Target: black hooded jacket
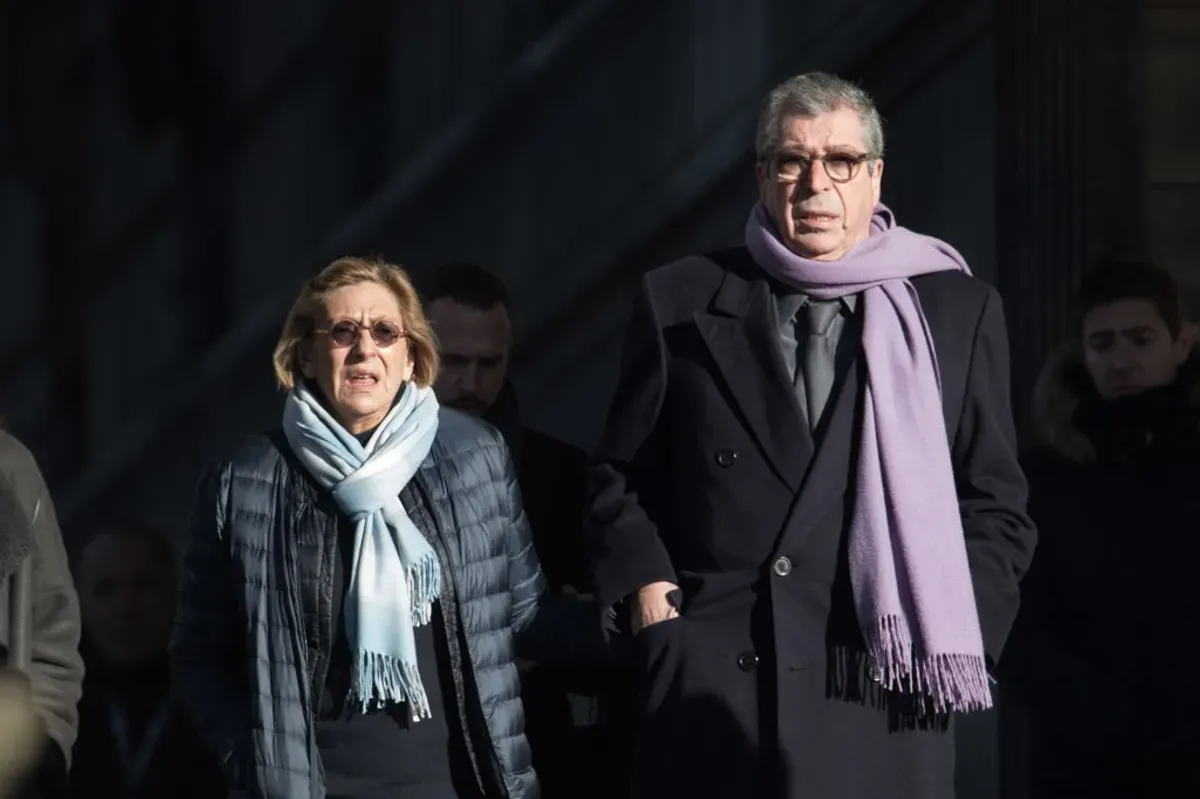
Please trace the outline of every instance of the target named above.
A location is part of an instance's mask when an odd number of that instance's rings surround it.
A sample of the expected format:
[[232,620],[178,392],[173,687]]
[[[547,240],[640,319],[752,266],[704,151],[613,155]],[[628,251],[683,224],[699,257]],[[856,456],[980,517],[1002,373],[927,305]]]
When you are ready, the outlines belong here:
[[1187,778],[1200,789],[1193,766],[1174,771],[1200,753],[1200,700],[1189,684],[1200,654],[1200,591],[1196,588],[1200,548],[1200,363],[1193,357],[1172,384],[1119,400],[1102,400],[1093,389],[1075,345],[1069,345],[1048,361],[1035,392],[1035,415],[1042,446],[1023,460],[1030,487],[1029,512],[1040,530],[1039,547],[1023,586],[1023,606],[1002,665],[1001,682],[1021,696],[1032,717],[1032,796],[1075,796],[1094,788],[1113,789],[1129,778],[1140,793],[1154,777]]
[[518,479],[535,544],[551,591],[556,592],[569,585],[582,592],[588,592],[586,558],[581,529],[586,492],[585,482],[587,455],[584,450],[526,426],[522,423],[515,389],[507,382],[484,418],[500,431],[509,447],[517,467]]

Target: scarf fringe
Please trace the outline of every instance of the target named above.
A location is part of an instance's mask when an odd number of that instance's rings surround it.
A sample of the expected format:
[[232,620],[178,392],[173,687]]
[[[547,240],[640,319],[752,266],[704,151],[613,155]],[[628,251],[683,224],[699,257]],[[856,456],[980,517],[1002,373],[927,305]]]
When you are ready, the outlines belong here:
[[430,623],[432,618],[433,604],[440,596],[441,584],[440,564],[435,553],[431,552],[408,568],[409,599],[415,626],[423,626]]
[[868,646],[874,666],[879,670],[879,683],[886,690],[923,695],[927,701],[919,704],[936,714],[985,710],[992,707],[991,681],[983,656],[949,653],[918,655],[907,630],[899,616],[886,616],[878,620],[876,628],[868,638]]
[[416,663],[405,663],[396,658],[377,653],[360,651],[355,654],[355,670],[351,688],[351,703],[359,708],[360,713],[365,713],[395,704],[408,703],[414,721],[431,718],[429,702]]

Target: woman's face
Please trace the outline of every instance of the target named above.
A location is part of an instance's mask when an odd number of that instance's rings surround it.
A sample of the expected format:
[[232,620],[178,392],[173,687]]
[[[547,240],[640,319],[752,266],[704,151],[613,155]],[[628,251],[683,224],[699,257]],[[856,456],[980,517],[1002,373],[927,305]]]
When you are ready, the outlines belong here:
[[315,319],[316,331],[308,343],[301,365],[304,376],[315,382],[333,414],[348,431],[357,435],[377,427],[389,411],[403,383],[412,377],[414,366],[398,300],[390,288],[376,282],[366,282],[340,288],[330,293],[322,310]]

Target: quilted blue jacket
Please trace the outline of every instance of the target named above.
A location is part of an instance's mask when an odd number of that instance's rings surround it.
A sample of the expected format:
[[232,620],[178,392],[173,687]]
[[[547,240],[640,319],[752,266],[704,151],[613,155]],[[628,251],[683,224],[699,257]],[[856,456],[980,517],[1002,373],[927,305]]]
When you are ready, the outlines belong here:
[[[325,787],[313,727],[332,648],[332,567],[338,517],[330,496],[319,488],[297,462],[280,432],[249,438],[232,457],[210,470],[203,480],[193,522],[172,649],[175,691],[180,704],[221,757],[229,783],[243,795],[265,799],[324,799]],[[477,783],[488,798],[535,799],[539,794],[526,737],[515,656],[547,663],[588,663],[604,657],[602,629],[592,605],[548,599],[507,448],[497,431],[474,418],[443,408],[438,434],[431,452],[401,496],[414,522],[438,551],[446,578],[441,599],[462,725]]]

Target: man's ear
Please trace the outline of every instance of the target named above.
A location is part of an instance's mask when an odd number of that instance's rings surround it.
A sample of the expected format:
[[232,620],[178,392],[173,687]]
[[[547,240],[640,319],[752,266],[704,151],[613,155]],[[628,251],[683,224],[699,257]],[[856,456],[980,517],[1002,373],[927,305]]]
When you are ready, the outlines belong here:
[[1175,343],[1175,357],[1177,364],[1183,364],[1190,356],[1197,339],[1197,335],[1200,334],[1200,326],[1192,322],[1184,322],[1181,327]]
[[768,198],[768,192],[769,188],[773,182],[769,174],[769,164],[760,159],[755,162],[755,179],[760,202],[766,203]]

